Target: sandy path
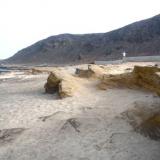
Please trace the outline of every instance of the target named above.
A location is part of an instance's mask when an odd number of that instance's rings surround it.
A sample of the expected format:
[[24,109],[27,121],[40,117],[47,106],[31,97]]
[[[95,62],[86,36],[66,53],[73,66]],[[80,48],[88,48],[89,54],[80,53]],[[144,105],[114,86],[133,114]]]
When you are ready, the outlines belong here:
[[159,150],[160,146],[160,143],[149,139],[133,131],[132,127],[123,119],[121,117],[121,113],[128,109],[133,107],[136,101],[151,103],[155,101],[160,101],[153,94],[129,89],[109,89],[106,91],[100,91],[95,88],[95,82],[91,81],[84,81],[85,88],[82,94],[78,94],[73,97],[60,100],[58,99],[57,95],[52,95],[44,94],[43,84],[46,81],[47,75],[36,75],[34,76],[25,76],[15,80],[8,80],[0,84],[0,129],[21,128],[26,128],[26,130],[21,133],[12,134],[7,136],[11,139],[4,141],[0,141],[0,160],[48,160],[118,160],[159,160],[160,154]]

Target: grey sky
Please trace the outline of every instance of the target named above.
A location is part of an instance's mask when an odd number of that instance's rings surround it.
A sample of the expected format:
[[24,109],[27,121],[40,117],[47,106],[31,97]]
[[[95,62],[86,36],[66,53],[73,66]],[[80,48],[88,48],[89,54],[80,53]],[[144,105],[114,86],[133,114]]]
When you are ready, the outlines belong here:
[[123,26],[136,21],[154,16],[160,12],[159,8],[160,4],[160,0],[136,0],[132,1],[126,0],[0,0],[0,59],[9,57],[21,49],[28,46],[37,41],[52,35],[64,33],[85,33],[102,32],[106,32]]

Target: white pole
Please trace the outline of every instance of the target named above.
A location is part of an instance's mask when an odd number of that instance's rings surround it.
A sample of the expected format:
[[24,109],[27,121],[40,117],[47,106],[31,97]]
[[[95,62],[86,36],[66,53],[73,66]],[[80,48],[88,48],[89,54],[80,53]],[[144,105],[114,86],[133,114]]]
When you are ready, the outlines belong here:
[[123,56],[122,61],[125,62],[126,52],[123,52],[122,54]]

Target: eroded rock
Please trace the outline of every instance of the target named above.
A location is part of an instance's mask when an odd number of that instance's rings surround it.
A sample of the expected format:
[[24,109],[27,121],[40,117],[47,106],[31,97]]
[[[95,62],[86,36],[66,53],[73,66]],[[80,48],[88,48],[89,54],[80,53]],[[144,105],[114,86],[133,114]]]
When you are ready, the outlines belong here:
[[144,102],[136,102],[133,107],[134,108],[129,109],[126,111],[122,113],[122,115],[133,127],[136,132],[138,132],[143,135],[152,139],[156,140],[160,140],[160,108],[158,103],[149,104]]
[[101,78],[105,73],[105,72],[104,68],[101,67],[97,65],[88,65],[88,69],[84,70],[86,69],[81,69],[77,68],[76,70],[76,74],[80,77],[87,78]]
[[157,66],[152,67],[144,66],[146,67],[136,66],[135,66],[132,75],[133,73],[134,81],[135,79],[135,84],[136,84],[141,87],[148,89],[155,92],[159,95],[160,95],[160,68],[156,67]]
[[54,69],[50,74],[47,80],[47,82],[44,87],[45,87],[46,94],[47,93],[53,93],[57,92],[60,96],[61,98],[73,96],[73,95],[78,88],[78,83],[75,81],[77,81],[75,77],[63,70],[59,69]]
[[100,84],[98,85],[100,89],[106,89],[110,87],[122,87],[135,88],[139,87],[140,88],[144,88],[157,93],[159,96],[160,94],[160,68],[153,66],[155,67],[149,66],[135,66],[132,72],[120,74],[112,75],[104,75]]

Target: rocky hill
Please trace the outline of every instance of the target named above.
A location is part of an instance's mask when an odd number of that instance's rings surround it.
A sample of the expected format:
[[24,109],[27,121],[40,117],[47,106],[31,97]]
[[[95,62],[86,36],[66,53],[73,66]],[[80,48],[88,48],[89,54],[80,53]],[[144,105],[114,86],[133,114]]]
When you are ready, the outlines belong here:
[[80,35],[64,34],[49,37],[49,38],[42,40],[26,48],[19,51],[14,56],[4,61],[9,63],[28,64],[61,64],[76,63],[80,63],[91,62],[95,60],[105,60],[116,59],[120,58],[123,51],[127,51],[127,56],[131,56],[154,55],[160,55],[160,14],[151,18],[134,23],[113,31],[105,33],[87,34]]

